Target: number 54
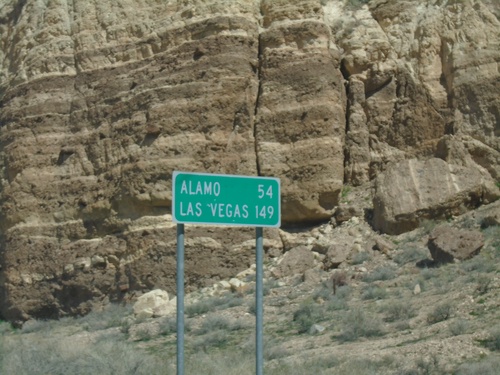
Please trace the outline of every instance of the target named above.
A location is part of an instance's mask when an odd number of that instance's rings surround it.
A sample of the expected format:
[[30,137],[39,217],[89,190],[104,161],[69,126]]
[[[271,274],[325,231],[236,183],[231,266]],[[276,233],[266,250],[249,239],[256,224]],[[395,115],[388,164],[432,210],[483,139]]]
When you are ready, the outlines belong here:
[[265,192],[264,185],[260,184],[258,186],[258,198],[261,199],[265,197],[263,196],[269,196],[267,197],[272,198],[273,193],[272,190],[272,186],[270,185]]

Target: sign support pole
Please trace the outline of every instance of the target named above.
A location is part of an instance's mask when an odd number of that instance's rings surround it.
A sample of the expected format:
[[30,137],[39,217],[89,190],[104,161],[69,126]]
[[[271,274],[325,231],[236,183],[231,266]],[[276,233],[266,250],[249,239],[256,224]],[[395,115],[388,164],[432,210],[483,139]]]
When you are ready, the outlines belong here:
[[256,227],[256,375],[263,375],[263,227]]
[[184,375],[184,224],[177,224],[177,276],[176,280],[177,298],[177,375]]

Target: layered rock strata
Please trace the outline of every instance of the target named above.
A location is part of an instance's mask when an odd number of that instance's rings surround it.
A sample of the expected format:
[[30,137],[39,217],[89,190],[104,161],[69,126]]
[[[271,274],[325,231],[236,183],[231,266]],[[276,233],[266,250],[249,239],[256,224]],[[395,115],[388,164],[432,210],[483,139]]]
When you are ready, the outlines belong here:
[[[23,320],[32,316],[45,318],[85,312],[98,300],[130,298],[146,289],[161,288],[173,292],[175,279],[175,228],[170,220],[172,170],[275,176],[282,178],[283,223],[303,224],[330,219],[343,184],[360,185],[376,178],[391,162],[436,156],[454,165],[499,178],[500,162],[499,39],[498,5],[490,0],[440,1],[436,0],[404,1],[279,0],[69,1],[6,0],[0,10],[0,318]],[[252,229],[188,228],[186,279],[189,287],[203,286],[247,268],[253,260]],[[268,249],[274,253],[283,249],[277,232],[268,230]],[[380,228],[411,228],[392,215]]]

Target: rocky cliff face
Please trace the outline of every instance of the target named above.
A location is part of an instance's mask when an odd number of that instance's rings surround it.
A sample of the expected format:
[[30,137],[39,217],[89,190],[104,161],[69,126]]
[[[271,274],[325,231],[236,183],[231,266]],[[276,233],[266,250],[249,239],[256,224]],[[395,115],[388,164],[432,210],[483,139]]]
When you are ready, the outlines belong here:
[[[276,176],[282,179],[284,223],[302,224],[330,219],[344,184],[359,185],[370,182],[395,161],[438,157],[453,165],[478,169],[485,180],[500,178],[500,28],[498,2],[483,0],[359,1],[317,0],[75,1],[6,0],[0,10],[0,314],[7,319],[26,319],[32,316],[49,317],[86,312],[96,300],[128,298],[136,291],[157,287],[173,290],[175,281],[175,229],[170,219],[172,170]],[[248,267],[253,260],[252,231],[191,227],[187,233],[187,283],[195,288]],[[266,249],[283,250],[278,231],[268,231]],[[393,219],[378,213],[380,228],[393,227]]]

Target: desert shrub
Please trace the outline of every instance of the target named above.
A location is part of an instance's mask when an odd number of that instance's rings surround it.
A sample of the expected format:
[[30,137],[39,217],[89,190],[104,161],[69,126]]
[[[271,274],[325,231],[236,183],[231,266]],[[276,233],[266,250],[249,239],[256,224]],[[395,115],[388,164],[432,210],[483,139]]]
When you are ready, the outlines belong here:
[[263,295],[265,296],[269,295],[269,294],[272,289],[279,288],[280,284],[278,280],[272,279],[265,279],[263,283]]
[[389,322],[393,322],[397,321],[410,319],[417,315],[416,314],[415,310],[411,303],[407,302],[402,302],[397,301],[386,304],[382,309],[383,312],[385,312],[385,321]]
[[395,375],[426,375],[439,374],[443,374],[444,372],[439,363],[439,359],[436,355],[432,355],[432,356],[424,358],[418,358],[415,362],[411,368],[403,369],[396,373]]
[[358,265],[363,263],[371,259],[371,255],[367,252],[359,252],[354,255],[350,263],[353,265]]
[[140,326],[135,332],[135,339],[138,341],[147,341],[151,340],[154,336],[154,333],[150,327],[146,326]]
[[251,301],[247,306],[248,306],[247,310],[249,314],[256,315],[256,303],[255,301]]
[[205,298],[189,305],[185,306],[185,314],[189,317],[197,316],[198,315],[202,315],[208,312],[216,310],[218,306],[219,298]]
[[197,351],[200,350],[207,352],[211,348],[221,348],[226,347],[229,343],[229,336],[227,331],[221,330],[216,330],[208,333],[195,339],[193,343],[193,349]]
[[383,334],[381,322],[374,318],[366,316],[362,310],[354,310],[344,318],[342,331],[338,338],[342,341],[354,341],[362,337],[367,337],[382,336]]
[[264,359],[267,360],[271,360],[278,359],[290,356],[290,355],[294,353],[292,352],[284,346],[282,344],[280,345],[270,345],[269,343],[265,343],[264,355]]
[[388,280],[392,279],[396,277],[396,270],[392,267],[387,266],[383,266],[377,268],[370,273],[364,276],[363,279],[364,281],[369,282],[377,281],[382,280]]
[[458,319],[449,323],[448,327],[452,335],[455,336],[461,335],[467,333],[467,332],[469,328],[469,322],[463,319]]
[[486,294],[489,290],[492,282],[492,278],[488,275],[482,274],[478,276],[477,281],[476,292],[480,294],[481,295]]
[[[370,0],[347,0],[346,5],[347,7],[351,9],[355,9],[359,8],[365,4],[368,4]],[[343,195],[344,193],[344,188],[342,194]],[[347,188],[349,188],[348,186]]]
[[123,321],[127,316],[131,314],[132,307],[129,305],[109,304],[100,311],[96,310],[92,311],[88,314],[80,318],[79,321],[83,328],[88,331],[96,331],[106,329],[113,327],[117,327],[121,326]]
[[485,257],[481,256],[477,256],[465,261],[461,263],[460,268],[464,271],[468,273],[477,272],[482,273],[486,273],[495,272],[496,268],[495,262],[492,262]]
[[496,325],[498,326],[493,327],[486,341],[486,346],[489,348],[494,351],[500,351],[500,325]]
[[312,298],[316,301],[321,300],[326,301],[333,297],[333,290],[331,286],[328,282],[324,282],[320,288],[315,289],[312,295]]
[[218,330],[236,331],[245,328],[245,325],[238,321],[227,318],[222,316],[216,315],[208,315],[203,321],[200,327],[196,332],[197,334],[201,335]]
[[297,324],[298,328],[298,333],[304,333],[309,331],[310,327],[314,324],[319,322],[325,319],[323,306],[317,304],[312,301],[306,301],[294,312],[293,317],[293,321]]
[[227,330],[230,325],[229,319],[221,316],[215,315],[208,315],[203,321],[197,333],[202,335],[216,330]]
[[160,359],[136,347],[124,342],[110,339],[106,340],[98,340],[92,343],[78,341],[39,339],[34,341],[33,337],[21,337],[17,340],[10,342],[9,347],[3,353],[3,373],[21,375],[38,375],[47,374],[56,375],[117,374],[150,374],[161,373],[165,365]]
[[244,299],[236,294],[231,293],[227,293],[220,297],[209,298],[205,298],[200,300],[185,307],[185,314],[190,317],[206,314],[206,313],[211,311],[222,310],[233,307],[242,305],[244,303]]
[[326,304],[326,309],[327,311],[348,310],[349,306],[345,298],[337,297],[336,295],[336,297],[329,300]]
[[498,370],[500,367],[500,358],[491,356],[475,363],[465,363],[459,366],[454,375],[477,375],[479,374],[484,375],[494,375],[498,374]]
[[235,375],[250,374],[255,372],[255,354],[242,352],[237,350],[232,350],[219,353],[215,352],[208,354],[204,352],[196,352],[186,358],[185,365],[185,374],[222,375]]
[[427,318],[427,322],[430,324],[434,324],[448,319],[451,315],[454,309],[451,303],[447,302],[445,302],[435,306],[433,310],[428,314]]
[[364,300],[378,300],[385,299],[388,295],[387,291],[383,288],[376,286],[371,286],[371,285],[366,288],[365,289],[360,297]]
[[5,334],[14,332],[14,329],[10,323],[0,320],[0,337]]
[[421,277],[425,280],[429,280],[437,277],[439,273],[439,270],[436,268],[430,268],[424,267],[426,268],[422,268],[420,272]]
[[[164,335],[169,335],[177,332],[177,319],[174,317],[163,317],[159,322],[159,334]],[[184,323],[186,332],[187,331],[189,330],[186,328],[188,324],[188,323],[185,319]]]
[[266,375],[302,375],[306,374],[323,375],[333,375],[338,374],[336,367],[341,362],[333,356],[329,356],[327,357],[323,357],[311,359],[310,357],[302,357],[298,363],[292,363],[283,361],[279,361],[277,365],[270,367],[264,371]]
[[[75,319],[71,317],[62,317],[64,318],[49,320],[30,320],[25,323],[20,331],[22,333],[48,332],[52,332],[55,329],[67,326],[74,325]],[[84,324],[82,328],[87,328]]]
[[395,256],[394,255],[394,260],[397,264],[401,266],[408,263],[416,263],[419,261],[428,257],[428,250],[420,248],[414,245],[408,245],[401,251],[397,252]]

